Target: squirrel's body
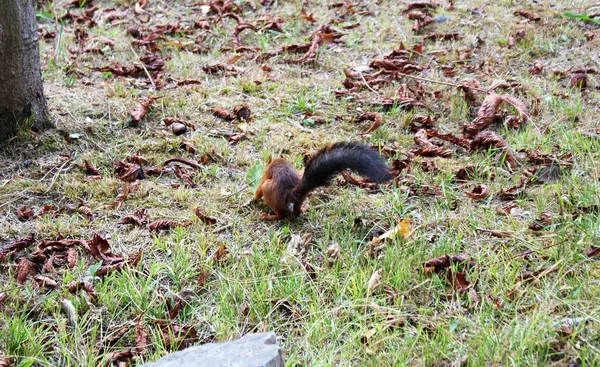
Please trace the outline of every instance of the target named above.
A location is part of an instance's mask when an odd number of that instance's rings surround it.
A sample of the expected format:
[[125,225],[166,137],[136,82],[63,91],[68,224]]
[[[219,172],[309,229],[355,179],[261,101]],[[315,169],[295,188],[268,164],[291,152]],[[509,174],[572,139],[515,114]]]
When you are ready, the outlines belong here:
[[390,180],[392,176],[388,167],[383,159],[377,152],[362,144],[354,142],[343,142],[334,144],[319,151],[309,160],[303,175],[299,174],[288,161],[281,158],[270,161],[253,196],[253,201],[257,201],[262,197],[275,214],[273,215],[263,214],[262,219],[272,220],[284,218],[288,209],[292,204],[294,212],[300,213],[302,205],[307,195],[317,187],[329,185],[335,176],[341,171],[348,169],[356,172],[374,182],[381,183]]

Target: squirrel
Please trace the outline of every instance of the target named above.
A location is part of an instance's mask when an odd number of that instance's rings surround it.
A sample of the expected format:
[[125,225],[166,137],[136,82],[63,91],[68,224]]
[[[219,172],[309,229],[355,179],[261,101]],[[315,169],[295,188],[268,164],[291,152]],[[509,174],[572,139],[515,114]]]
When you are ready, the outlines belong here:
[[261,215],[261,219],[268,220],[275,220],[282,219],[286,216],[286,212],[291,204],[294,213],[300,213],[304,201],[309,193],[316,188],[329,185],[333,179],[339,172],[349,169],[357,173],[375,183],[381,183],[391,180],[394,176],[382,157],[368,146],[357,142],[339,142],[321,149],[310,159],[306,165],[304,173],[297,172],[289,162],[282,158],[270,159],[251,201],[255,202],[264,197],[265,202],[274,211],[273,215],[265,213]]

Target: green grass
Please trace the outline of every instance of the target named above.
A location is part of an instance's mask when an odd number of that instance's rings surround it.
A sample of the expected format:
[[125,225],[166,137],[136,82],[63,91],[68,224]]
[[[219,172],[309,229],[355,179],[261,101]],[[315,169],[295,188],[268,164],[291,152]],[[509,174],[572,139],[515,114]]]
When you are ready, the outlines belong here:
[[[101,21],[87,30],[89,35],[113,38],[116,49],[104,48],[105,55],[69,53],[77,48],[72,23],[55,21],[63,12],[57,2],[49,1],[38,9],[40,25],[56,32],[57,38],[40,41],[45,92],[57,130],[32,134],[27,127],[3,149],[0,176],[0,240],[4,245],[35,231],[37,241],[59,238],[91,239],[93,230],[108,240],[115,254],[133,254],[143,248],[142,264],[102,277],[91,277],[88,270],[99,262],[79,248],[76,267],[59,266],[44,275],[58,282],[57,288],[36,288],[33,279],[17,284],[15,258],[0,264],[0,354],[17,366],[95,366],[136,345],[134,325],[139,316],[148,334],[149,346],[131,364],[152,361],[182,347],[209,341],[225,341],[263,330],[276,331],[288,366],[589,366],[600,365],[600,261],[585,255],[586,250],[600,242],[598,212],[571,213],[600,203],[600,139],[581,133],[597,128],[598,75],[588,74],[589,94],[569,88],[569,78],[556,78],[552,68],[600,67],[593,58],[598,40],[587,41],[583,33],[594,29],[590,22],[563,16],[564,12],[582,13],[563,0],[550,7],[514,1],[487,4],[483,18],[469,12],[485,2],[456,3],[456,10],[437,9],[454,21],[428,25],[422,33],[459,31],[464,39],[424,43],[424,54],[413,59],[429,68],[415,75],[431,80],[459,84],[463,78],[475,78],[484,90],[498,79],[519,83],[523,88],[496,90],[519,98],[531,109],[536,103],[538,112],[520,130],[491,126],[517,155],[518,167],[509,172],[499,151],[470,153],[444,142],[455,153],[453,158],[414,158],[410,174],[404,171],[399,182],[372,194],[352,186],[321,188],[312,193],[305,214],[270,223],[258,219],[266,204],[243,206],[252,196],[253,179],[269,157],[283,156],[302,170],[303,155],[338,140],[359,140],[388,149],[395,142],[408,151],[415,146],[408,125],[413,114],[436,116],[439,131],[460,134],[461,126],[471,121],[485,94],[471,104],[457,88],[440,83],[402,79],[375,91],[364,89],[355,95],[362,100],[397,96],[402,83],[425,92],[419,99],[432,109],[407,111],[398,107],[387,110],[351,99],[335,98],[334,91],[342,89],[343,69],[363,66],[396,48],[401,41],[409,48],[423,38],[411,31],[413,22],[399,16],[404,7],[399,1],[359,2],[374,14],[348,14],[322,0],[303,5],[319,22],[312,24],[297,17],[304,2],[289,1],[251,11],[245,6],[242,18],[253,24],[262,10],[283,20],[284,33],[243,31],[241,43],[269,51],[289,44],[306,42],[318,25],[339,17],[337,24],[361,24],[347,31],[340,44],[320,46],[316,62],[301,66],[283,61],[300,55],[284,54],[265,61],[272,69],[269,73],[248,57],[234,63],[245,70],[241,75],[207,75],[201,67],[231,59],[230,36],[236,22],[229,17],[213,28],[188,35],[176,34],[159,43],[165,62],[162,79],[199,79],[201,84],[149,92],[145,77],[125,78],[92,71],[93,67],[137,62],[125,30],[129,23],[110,26]],[[211,160],[194,174],[195,189],[187,187],[171,173],[147,177],[117,208],[106,208],[121,191],[122,183],[113,172],[112,163],[134,153],[149,160],[145,167],[161,167],[164,161],[175,156],[199,160],[207,153]],[[532,166],[521,149],[559,155],[572,153],[573,167],[560,175],[558,182],[530,186],[526,197],[505,203],[494,194],[517,183],[523,172]],[[463,273],[473,289],[463,295],[451,287],[445,271],[426,275],[422,266],[427,260],[444,255],[469,254],[477,263],[469,270],[453,264],[452,271]],[[230,110],[239,103],[249,104],[254,120],[246,125],[249,137],[232,146],[222,134],[240,129],[235,122],[223,122],[208,112],[211,106]],[[153,16],[147,26],[179,20],[183,28],[199,18],[188,1],[146,6]],[[194,225],[156,233],[115,222],[138,209],[147,209],[148,220],[194,221]],[[366,256],[367,243],[405,218],[411,220],[412,237],[391,239],[377,257]],[[75,210],[19,222],[15,209],[22,205],[36,210],[47,204],[59,208],[69,204],[92,208],[93,221]],[[197,126],[183,137],[198,153],[187,153],[161,120],[174,115]],[[134,105],[147,96],[161,96],[137,129],[123,127]],[[173,343],[166,343],[159,322],[191,326],[198,335],[191,343],[183,343],[172,330]],[[357,137],[370,123],[353,124],[353,118],[362,112],[381,112],[383,125],[370,136]],[[98,299],[93,303],[85,292],[68,292],[67,283],[84,279],[91,281]],[[455,170],[473,163],[477,172],[467,186],[453,180]],[[287,249],[292,235],[314,234],[300,254]],[[491,195],[477,202],[463,193],[479,183],[489,185]],[[207,50],[197,54],[165,42],[176,40],[183,42],[196,38]],[[478,36],[485,41],[465,64],[458,63],[456,50],[472,49]],[[528,228],[546,210],[553,214],[553,222],[537,233]],[[383,268],[382,290],[369,293],[366,285],[375,270]],[[525,23],[512,13],[521,7],[539,14],[543,21]],[[102,179],[85,182],[84,159],[101,171]],[[63,300],[71,301],[78,317],[72,326],[60,306]],[[216,227],[208,227],[196,219],[194,208],[218,220]],[[305,111],[328,119],[325,123],[302,125]],[[125,9],[133,2],[101,0],[98,6]],[[338,259],[329,263],[326,250],[335,242],[342,248]],[[504,43],[521,28],[526,35],[510,49]],[[545,64],[542,75],[530,75],[527,71],[537,59]],[[172,321],[167,313],[179,298],[184,305]],[[441,66],[453,65],[459,72],[453,77],[445,77]],[[436,186],[440,196],[420,194],[419,188]],[[549,270],[530,281],[519,281],[525,273]],[[434,161],[439,170],[425,173],[421,162]],[[214,254],[224,244],[229,252],[224,259],[216,260]],[[63,165],[60,154],[72,154],[72,164]],[[79,133],[82,137],[69,143],[62,136]],[[498,238],[483,230],[503,231],[507,235]],[[509,203],[516,205],[508,215],[501,210]],[[146,49],[135,46],[136,54],[143,56]]]

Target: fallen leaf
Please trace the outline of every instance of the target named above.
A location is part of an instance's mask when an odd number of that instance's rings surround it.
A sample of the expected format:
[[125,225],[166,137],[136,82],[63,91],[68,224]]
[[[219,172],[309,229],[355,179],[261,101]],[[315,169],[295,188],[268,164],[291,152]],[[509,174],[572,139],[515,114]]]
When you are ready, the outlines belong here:
[[130,115],[131,118],[134,123],[138,124],[148,111],[154,101],[157,97],[148,97],[134,107],[131,112]]
[[25,206],[21,206],[17,208],[17,216],[19,220],[24,221],[28,220],[34,216],[33,210],[30,208],[26,208]]
[[456,290],[460,295],[468,291],[471,285],[465,278],[464,274],[457,272],[455,272],[448,268],[447,278],[448,276],[448,281],[455,291]]
[[479,200],[484,198],[488,196],[490,191],[487,185],[483,184],[478,184],[478,185],[474,187],[472,191],[466,191],[465,194],[470,197],[474,199]]
[[185,227],[189,226],[193,224],[191,221],[185,222],[178,222],[170,220],[162,219],[164,220],[158,220],[150,223],[147,228],[151,232],[157,232],[163,230],[168,230],[175,227]]
[[20,251],[27,248],[33,244],[35,240],[34,237],[35,237],[34,233],[30,233],[30,234],[23,238],[24,239],[17,240],[7,245],[0,250],[0,262],[4,261],[10,256],[12,257]]
[[590,246],[590,249],[585,252],[585,255],[591,258],[592,257],[594,257],[600,255],[600,246]]
[[569,85],[573,88],[582,90],[586,88],[588,84],[587,75],[583,73],[577,73],[573,74],[569,82]]
[[150,345],[148,333],[142,322],[142,317],[145,313],[141,313],[137,318],[135,322],[135,336],[134,340],[135,350],[136,354],[141,356],[145,355],[145,354],[148,349]]
[[123,183],[121,188],[121,192],[117,195],[113,202],[105,206],[106,209],[112,209],[114,208],[126,199],[130,191],[129,186],[125,183]]
[[415,134],[414,139],[415,143],[420,147],[412,151],[414,154],[425,157],[434,157],[438,156],[445,157],[451,157],[453,154],[453,152],[442,147],[435,145],[428,140],[427,130],[421,129]]
[[139,179],[143,179],[144,175],[140,165],[133,163],[124,162],[118,161],[113,161],[113,167],[115,172],[121,180],[128,182],[132,182]]
[[381,114],[374,112],[370,112],[368,113],[364,113],[356,117],[355,122],[358,123],[364,121],[373,121],[372,125],[365,131],[363,132],[358,133],[357,135],[365,135],[370,133],[374,131],[380,126],[382,121],[382,117]]
[[384,269],[380,267],[380,269],[375,270],[372,274],[368,282],[366,287],[367,289],[367,294],[370,294],[382,287],[381,286],[382,277]]
[[552,213],[551,213],[547,211],[542,211],[539,218],[532,223],[530,224],[529,229],[533,230],[534,231],[539,231],[550,225],[552,222],[552,217],[553,219]]
[[101,173],[95,168],[86,160],[84,160],[84,164],[86,173],[90,175],[99,176],[101,176]]
[[521,16],[529,20],[533,21],[537,21],[541,20],[540,16],[531,12],[521,9],[514,12],[515,15]]
[[507,146],[505,141],[500,136],[493,132],[489,131],[482,131],[475,135],[471,141],[470,148],[470,152],[485,150],[492,148],[496,148],[501,150],[505,155],[505,160],[509,167],[516,168],[516,160],[512,151]]
[[92,209],[86,206],[80,206],[78,209],[78,213],[83,215],[87,217],[88,221],[94,220],[93,219],[93,214]]
[[426,40],[440,40],[444,41],[447,40],[455,40],[462,39],[463,37],[460,33],[456,32],[449,32],[447,33],[430,33],[424,36],[423,39]]
[[37,269],[35,265],[25,257],[22,257],[19,261],[17,268],[16,280],[20,283],[24,283],[29,275],[32,275],[36,270]]
[[337,261],[339,260],[341,252],[341,248],[339,244],[338,243],[334,243],[328,247],[325,252],[328,263],[332,264]]
[[224,120],[228,122],[234,121],[237,117],[236,115],[230,112],[223,109],[214,108],[210,108],[210,112],[215,116]]
[[141,228],[144,228],[147,222],[146,211],[147,213],[146,209],[142,209],[140,210],[136,210],[133,214],[122,217],[117,223],[118,224],[131,224],[136,225]]
[[425,273],[429,273],[433,271],[440,271],[449,268],[453,264],[462,264],[468,267],[472,267],[475,265],[475,261],[471,257],[467,255],[461,255],[453,256],[447,255],[443,255],[436,258],[427,261],[424,265],[424,269]]
[[243,72],[244,71],[240,68],[236,66],[228,64],[218,63],[220,64],[206,65],[202,67],[202,68],[205,73],[210,74],[214,74],[222,72],[225,72],[234,74],[238,74]]
[[216,218],[205,215],[200,211],[200,208],[196,208],[194,211],[197,217],[205,224],[209,226],[217,224],[217,220]]
[[529,74],[533,75],[537,75],[541,74],[543,69],[543,65],[542,61],[538,60],[536,61],[535,61],[532,67],[528,69]]

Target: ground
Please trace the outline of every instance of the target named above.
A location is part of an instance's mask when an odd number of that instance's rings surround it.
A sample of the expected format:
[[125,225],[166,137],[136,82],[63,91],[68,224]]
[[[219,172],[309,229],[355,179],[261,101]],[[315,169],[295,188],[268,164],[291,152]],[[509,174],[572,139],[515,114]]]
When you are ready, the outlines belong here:
[[[153,360],[191,344],[234,339],[251,332],[276,331],[288,366],[600,366],[599,149],[598,135],[600,34],[596,18],[565,16],[565,12],[583,14],[587,2],[474,1],[424,2],[412,9],[400,1],[269,1],[227,2],[99,0],[89,1],[37,1],[43,79],[55,130],[33,133],[23,122],[19,135],[3,146],[0,168],[0,330],[0,365],[69,366],[130,365]],[[285,157],[301,171],[306,157],[325,145],[344,140],[358,140],[375,147],[395,170],[395,181],[378,187],[340,177],[333,186],[316,190],[307,202],[304,214],[277,221],[261,221],[260,215],[270,210],[264,203],[247,204],[268,157]],[[213,108],[225,115],[242,103],[250,107],[250,121],[216,118]],[[492,123],[475,129],[491,132],[492,143],[481,143],[463,128],[487,120]],[[187,133],[176,137],[168,123],[173,116],[187,123]],[[430,115],[429,134],[453,134],[443,140],[418,131],[425,118]],[[396,60],[401,66],[378,66],[372,60]],[[238,40],[231,38],[238,23],[253,25],[240,31]],[[210,66],[218,64],[227,69],[212,73]],[[362,135],[381,116],[381,125]],[[165,162],[177,157],[188,162]]]

